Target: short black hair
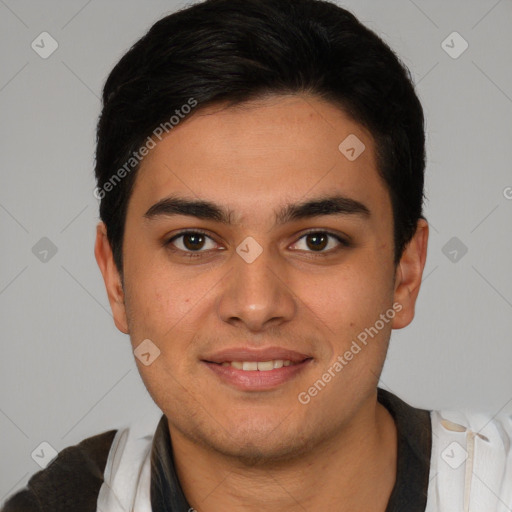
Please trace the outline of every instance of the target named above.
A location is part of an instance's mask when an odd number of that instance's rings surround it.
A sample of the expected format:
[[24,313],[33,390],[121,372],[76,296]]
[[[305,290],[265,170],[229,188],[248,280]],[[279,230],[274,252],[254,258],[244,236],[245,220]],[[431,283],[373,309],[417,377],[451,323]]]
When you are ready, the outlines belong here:
[[137,41],[113,68],[105,83],[102,96],[102,111],[98,122],[95,171],[97,183],[95,194],[100,201],[100,218],[105,223],[116,266],[122,275],[122,246],[127,207],[144,149],[163,129],[167,132],[182,118],[212,104],[226,103],[230,106],[274,94],[309,93],[336,105],[371,133],[375,142],[378,171],[388,189],[392,205],[394,228],[394,261],[397,266],[405,247],[414,235],[418,220],[423,217],[425,152],[424,115],[408,69],[383,40],[357,20],[353,14],[331,2],[319,0],[207,0],[186,7],[157,21],[142,38]]

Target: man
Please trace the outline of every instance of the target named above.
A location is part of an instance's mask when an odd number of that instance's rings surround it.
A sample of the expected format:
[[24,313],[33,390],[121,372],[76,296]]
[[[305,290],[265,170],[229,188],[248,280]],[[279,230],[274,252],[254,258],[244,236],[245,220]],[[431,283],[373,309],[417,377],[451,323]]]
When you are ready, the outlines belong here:
[[312,0],[208,0],[162,19],[120,60],[106,81],[98,130],[96,169],[100,215],[95,250],[117,328],[129,335],[142,379],[162,416],[101,434],[65,450],[4,506],[3,510],[180,511],[435,511],[512,510],[512,421],[507,417],[419,410],[377,387],[392,330],[411,323],[427,254],[428,225],[422,213],[425,158],[423,112],[407,71],[387,45],[346,11],[331,3]]

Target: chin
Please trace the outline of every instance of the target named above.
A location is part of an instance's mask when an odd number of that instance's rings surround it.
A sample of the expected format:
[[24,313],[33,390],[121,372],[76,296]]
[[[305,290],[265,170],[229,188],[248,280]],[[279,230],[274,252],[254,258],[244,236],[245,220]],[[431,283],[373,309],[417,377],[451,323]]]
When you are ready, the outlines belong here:
[[259,435],[255,435],[251,440],[248,436],[251,434],[246,433],[244,437],[239,435],[233,436],[223,442],[219,440],[214,441],[210,440],[210,446],[223,455],[230,458],[235,459],[237,463],[248,467],[262,467],[270,465],[274,465],[298,458],[306,451],[306,447],[298,437],[292,438],[276,438],[269,439]]
[[206,447],[232,459],[234,463],[250,467],[273,465],[301,457],[314,444],[304,431],[304,427],[285,415],[281,417],[269,419],[254,415],[249,419],[235,418],[227,426],[225,422],[222,428],[207,432],[195,429],[193,437]]

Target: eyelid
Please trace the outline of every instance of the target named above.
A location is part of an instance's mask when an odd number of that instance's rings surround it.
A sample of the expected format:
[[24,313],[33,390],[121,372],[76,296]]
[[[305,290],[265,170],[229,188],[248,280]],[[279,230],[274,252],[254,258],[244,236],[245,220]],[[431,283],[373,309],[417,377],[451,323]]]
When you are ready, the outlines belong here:
[[[336,239],[342,247],[350,247],[352,244],[349,237],[331,231],[327,229],[317,228],[311,228],[306,231],[301,233],[291,245],[294,245],[307,235],[313,233],[321,233]],[[174,240],[186,234],[201,234],[209,238],[214,242],[217,243],[215,239],[205,231],[199,228],[188,228],[180,231],[164,242],[164,246],[170,246]],[[189,254],[196,254],[207,253],[208,251],[199,250],[197,251],[185,251],[174,247],[173,250]],[[336,249],[331,249],[328,251],[304,251],[313,254],[329,254],[336,251]]]
[[306,235],[312,233],[321,233],[326,234],[335,238],[343,244],[351,245],[351,240],[349,236],[344,234],[332,231],[326,228],[322,229],[316,228],[311,228],[301,233],[298,239],[299,240]]
[[[178,238],[182,237],[183,235],[190,234],[200,234],[210,239],[214,242],[217,243],[213,236],[211,236],[208,232],[203,230],[199,228],[192,228],[188,229],[184,229],[175,234],[170,238],[166,239],[164,242],[164,246],[172,245],[172,242]],[[184,251],[175,247],[173,250],[184,252],[193,253],[208,252],[206,251]]]
[[352,243],[349,237],[331,231],[327,229],[312,228],[300,234],[297,239],[292,245],[296,245],[305,237],[309,234],[323,234],[335,239],[338,243],[337,246],[328,250],[315,251],[313,250],[305,250],[299,249],[298,251],[306,254],[310,257],[323,256],[325,257],[336,254],[344,248],[352,247]]

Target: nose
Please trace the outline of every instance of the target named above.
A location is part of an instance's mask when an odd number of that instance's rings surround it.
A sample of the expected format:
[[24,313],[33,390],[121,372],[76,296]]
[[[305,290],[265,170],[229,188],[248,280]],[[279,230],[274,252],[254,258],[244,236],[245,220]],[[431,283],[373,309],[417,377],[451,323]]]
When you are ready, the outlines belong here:
[[260,250],[250,243],[240,245],[236,254],[233,258],[233,267],[226,277],[224,286],[218,304],[218,315],[224,322],[243,325],[246,329],[254,333],[282,324],[291,320],[296,313],[297,305],[292,289],[287,281],[287,273],[283,262],[277,254],[271,254],[270,250],[259,244]]

